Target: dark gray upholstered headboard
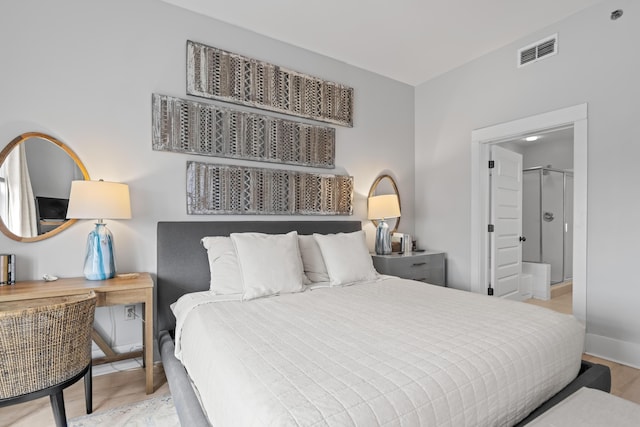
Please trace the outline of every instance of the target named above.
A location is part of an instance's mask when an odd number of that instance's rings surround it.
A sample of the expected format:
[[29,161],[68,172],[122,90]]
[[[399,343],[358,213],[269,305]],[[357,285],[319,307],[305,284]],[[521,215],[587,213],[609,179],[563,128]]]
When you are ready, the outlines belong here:
[[159,222],[157,232],[157,331],[172,330],[175,326],[175,319],[169,306],[185,293],[209,290],[210,275],[207,254],[200,242],[201,238],[207,236],[226,236],[234,232],[259,232],[273,234],[280,234],[295,230],[300,234],[351,232],[361,229],[361,221],[222,221],[200,222]]

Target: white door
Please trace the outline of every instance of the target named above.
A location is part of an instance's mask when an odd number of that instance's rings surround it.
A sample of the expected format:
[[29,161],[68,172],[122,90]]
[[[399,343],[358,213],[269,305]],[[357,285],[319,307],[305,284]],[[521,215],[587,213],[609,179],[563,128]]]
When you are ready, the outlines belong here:
[[519,299],[520,295],[520,278],[522,270],[522,248],[521,243],[522,221],[522,155],[497,146],[491,146],[491,158],[494,167],[490,169],[491,178],[490,219],[494,231],[490,233],[490,282],[495,296]]

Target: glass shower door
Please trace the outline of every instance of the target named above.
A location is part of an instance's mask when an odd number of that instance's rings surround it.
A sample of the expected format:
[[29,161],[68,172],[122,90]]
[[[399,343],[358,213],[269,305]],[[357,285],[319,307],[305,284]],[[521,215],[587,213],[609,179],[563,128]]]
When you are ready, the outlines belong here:
[[541,226],[542,232],[542,262],[547,263],[551,265],[551,283],[558,283],[564,281],[564,274],[563,270],[564,258],[564,237],[565,233],[564,196],[564,173],[550,170],[545,170],[542,174],[542,222]]
[[565,246],[564,255],[564,281],[572,279],[573,275],[573,220],[574,212],[573,208],[574,190],[574,176],[570,173],[565,173],[565,219],[564,248]]
[[525,170],[523,173],[523,210],[522,233],[527,239],[522,244],[522,260],[526,262],[541,262],[541,218],[540,199],[541,195],[540,180],[541,170]]

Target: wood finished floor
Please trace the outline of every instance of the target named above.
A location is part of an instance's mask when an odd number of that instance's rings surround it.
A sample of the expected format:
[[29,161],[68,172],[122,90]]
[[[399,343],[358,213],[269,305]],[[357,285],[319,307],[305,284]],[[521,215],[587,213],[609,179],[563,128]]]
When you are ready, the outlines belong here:
[[[611,394],[621,397],[634,402],[640,404],[640,370],[621,364],[586,354],[584,354],[583,359],[589,361],[609,366],[611,370],[612,382],[612,387]],[[572,314],[572,293],[568,292],[555,297],[547,301],[532,299],[525,301],[528,303],[548,308],[560,312],[568,314]]]
[[[154,378],[156,391],[151,395],[145,395],[144,370],[136,369],[93,377],[93,406],[94,412],[99,412],[123,405],[170,393],[162,368],[156,364]],[[45,427],[55,425],[48,397],[12,406],[0,408],[0,427]],[[612,375],[612,394],[640,404],[640,370],[617,363],[585,354],[583,359],[610,366]],[[83,380],[64,390],[64,395],[68,419],[84,415],[84,393]],[[572,313],[572,293],[565,293],[546,301],[532,299],[525,302],[568,314]]]
[[[169,389],[161,365],[155,365],[154,370],[154,382],[155,392],[151,395],[146,395],[144,370],[140,368],[97,376],[93,377],[93,413],[102,412],[115,407],[137,402],[169,393]],[[42,427],[55,426],[52,410],[47,396],[33,401],[0,408],[0,427]],[[84,391],[84,382],[81,380],[64,390],[65,408],[68,420],[85,414]]]

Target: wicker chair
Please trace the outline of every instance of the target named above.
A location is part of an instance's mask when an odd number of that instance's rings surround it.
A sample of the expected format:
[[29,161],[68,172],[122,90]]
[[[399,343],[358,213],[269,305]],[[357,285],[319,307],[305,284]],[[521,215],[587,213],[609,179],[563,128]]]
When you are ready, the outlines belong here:
[[91,335],[96,302],[96,295],[92,292],[82,295],[0,303],[0,407],[23,402],[49,395],[57,427],[67,425],[63,396],[63,389],[85,377],[85,396],[87,413],[92,413],[91,354]]

